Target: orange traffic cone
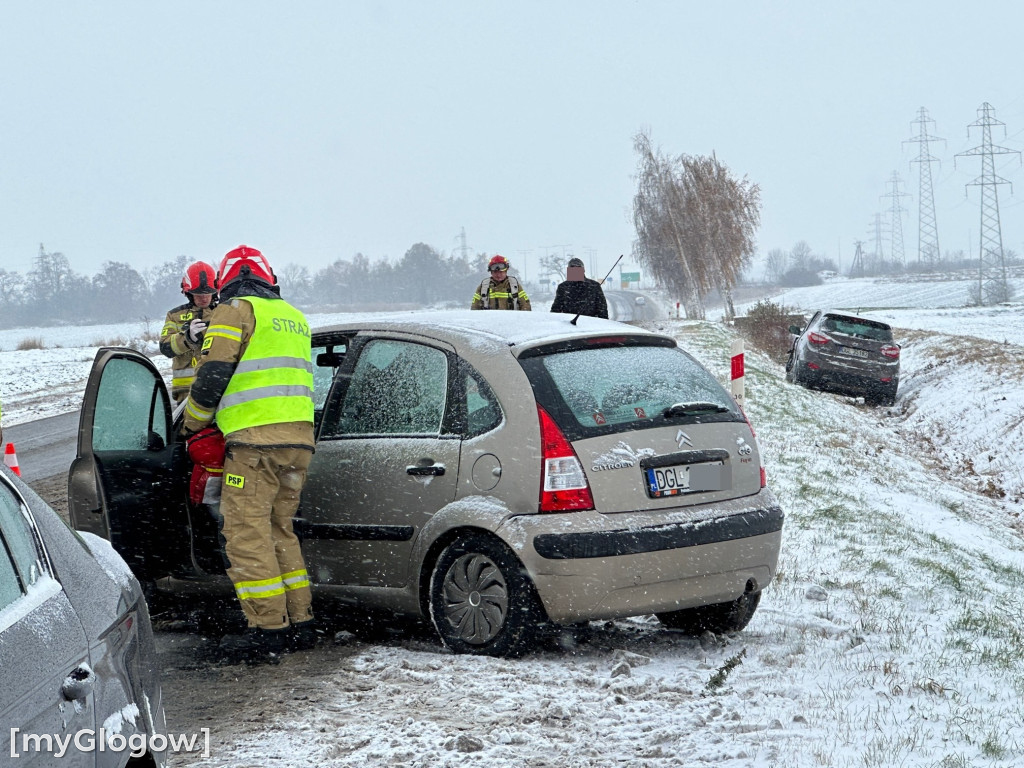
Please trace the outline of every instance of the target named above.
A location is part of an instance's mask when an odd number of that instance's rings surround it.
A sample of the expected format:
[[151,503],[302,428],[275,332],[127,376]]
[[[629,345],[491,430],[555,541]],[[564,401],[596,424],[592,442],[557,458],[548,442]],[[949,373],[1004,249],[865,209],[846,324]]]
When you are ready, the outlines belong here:
[[20,477],[21,475],[18,461],[13,443],[8,442],[6,445],[4,455],[4,464],[15,474]]

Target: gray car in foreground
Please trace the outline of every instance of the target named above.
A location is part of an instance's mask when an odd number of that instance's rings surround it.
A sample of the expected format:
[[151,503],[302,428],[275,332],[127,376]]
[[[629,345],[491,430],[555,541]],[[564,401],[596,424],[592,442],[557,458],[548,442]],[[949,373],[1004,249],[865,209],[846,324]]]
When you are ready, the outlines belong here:
[[106,540],[72,531],[42,500],[5,468],[0,471],[0,725],[0,766],[69,766],[155,768],[164,765],[165,722],[150,620],[138,581]]
[[791,326],[789,330],[795,337],[786,365],[787,380],[797,384],[852,395],[863,395],[868,403],[894,405],[899,384],[901,347],[894,342],[892,330],[888,324],[840,310],[817,311],[805,327]]
[[[528,649],[541,626],[651,614],[670,627],[692,632],[740,630],[747,624],[776,569],[784,516],[766,482],[757,441],[741,410],[722,385],[672,338],[606,320],[557,314],[462,311],[357,317],[312,333],[317,445],[295,524],[318,599],[334,598],[351,607],[430,620],[446,645],[458,652],[505,655]],[[162,591],[231,594],[209,510],[188,503],[185,492],[190,468],[177,439],[164,383],[149,359],[131,350],[107,348],[99,350],[83,404],[78,456],[71,470],[69,498],[74,526],[109,537],[138,575]]]

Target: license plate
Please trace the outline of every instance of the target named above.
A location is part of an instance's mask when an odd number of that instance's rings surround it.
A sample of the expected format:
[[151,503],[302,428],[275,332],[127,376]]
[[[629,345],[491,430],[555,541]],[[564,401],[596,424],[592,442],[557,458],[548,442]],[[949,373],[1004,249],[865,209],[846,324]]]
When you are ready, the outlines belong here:
[[843,350],[846,354],[857,357],[862,358],[868,358],[870,355],[868,351],[866,350],[854,348],[844,347]]
[[689,465],[682,465],[645,469],[647,495],[652,498],[659,498],[703,491],[723,490],[726,486],[724,462],[714,462]]

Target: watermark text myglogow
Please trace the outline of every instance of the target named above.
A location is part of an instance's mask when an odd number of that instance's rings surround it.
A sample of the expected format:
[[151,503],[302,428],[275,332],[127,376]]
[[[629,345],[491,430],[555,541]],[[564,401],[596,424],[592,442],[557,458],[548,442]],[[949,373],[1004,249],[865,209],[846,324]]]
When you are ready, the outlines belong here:
[[40,734],[24,733],[18,728],[10,728],[10,757],[15,758],[31,755],[45,754],[60,759],[70,752],[86,753],[101,752],[128,752],[131,757],[139,758],[149,753],[162,753],[195,752],[201,748],[201,757],[210,758],[210,728],[201,728],[197,734],[152,734],[136,733],[126,736],[118,732],[109,732],[102,728],[98,730],[84,729],[74,733],[60,734]]

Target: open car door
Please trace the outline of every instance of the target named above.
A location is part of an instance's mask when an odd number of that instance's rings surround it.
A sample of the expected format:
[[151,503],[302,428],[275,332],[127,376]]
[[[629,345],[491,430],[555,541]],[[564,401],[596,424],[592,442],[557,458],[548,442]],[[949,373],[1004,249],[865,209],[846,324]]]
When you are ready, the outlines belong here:
[[102,347],[97,353],[85,391],[79,425],[77,454],[69,473],[68,502],[72,527],[107,538],[142,582],[192,568],[187,507],[187,458],[184,442],[176,442],[172,429],[170,398],[161,376],[149,358],[131,349]]

